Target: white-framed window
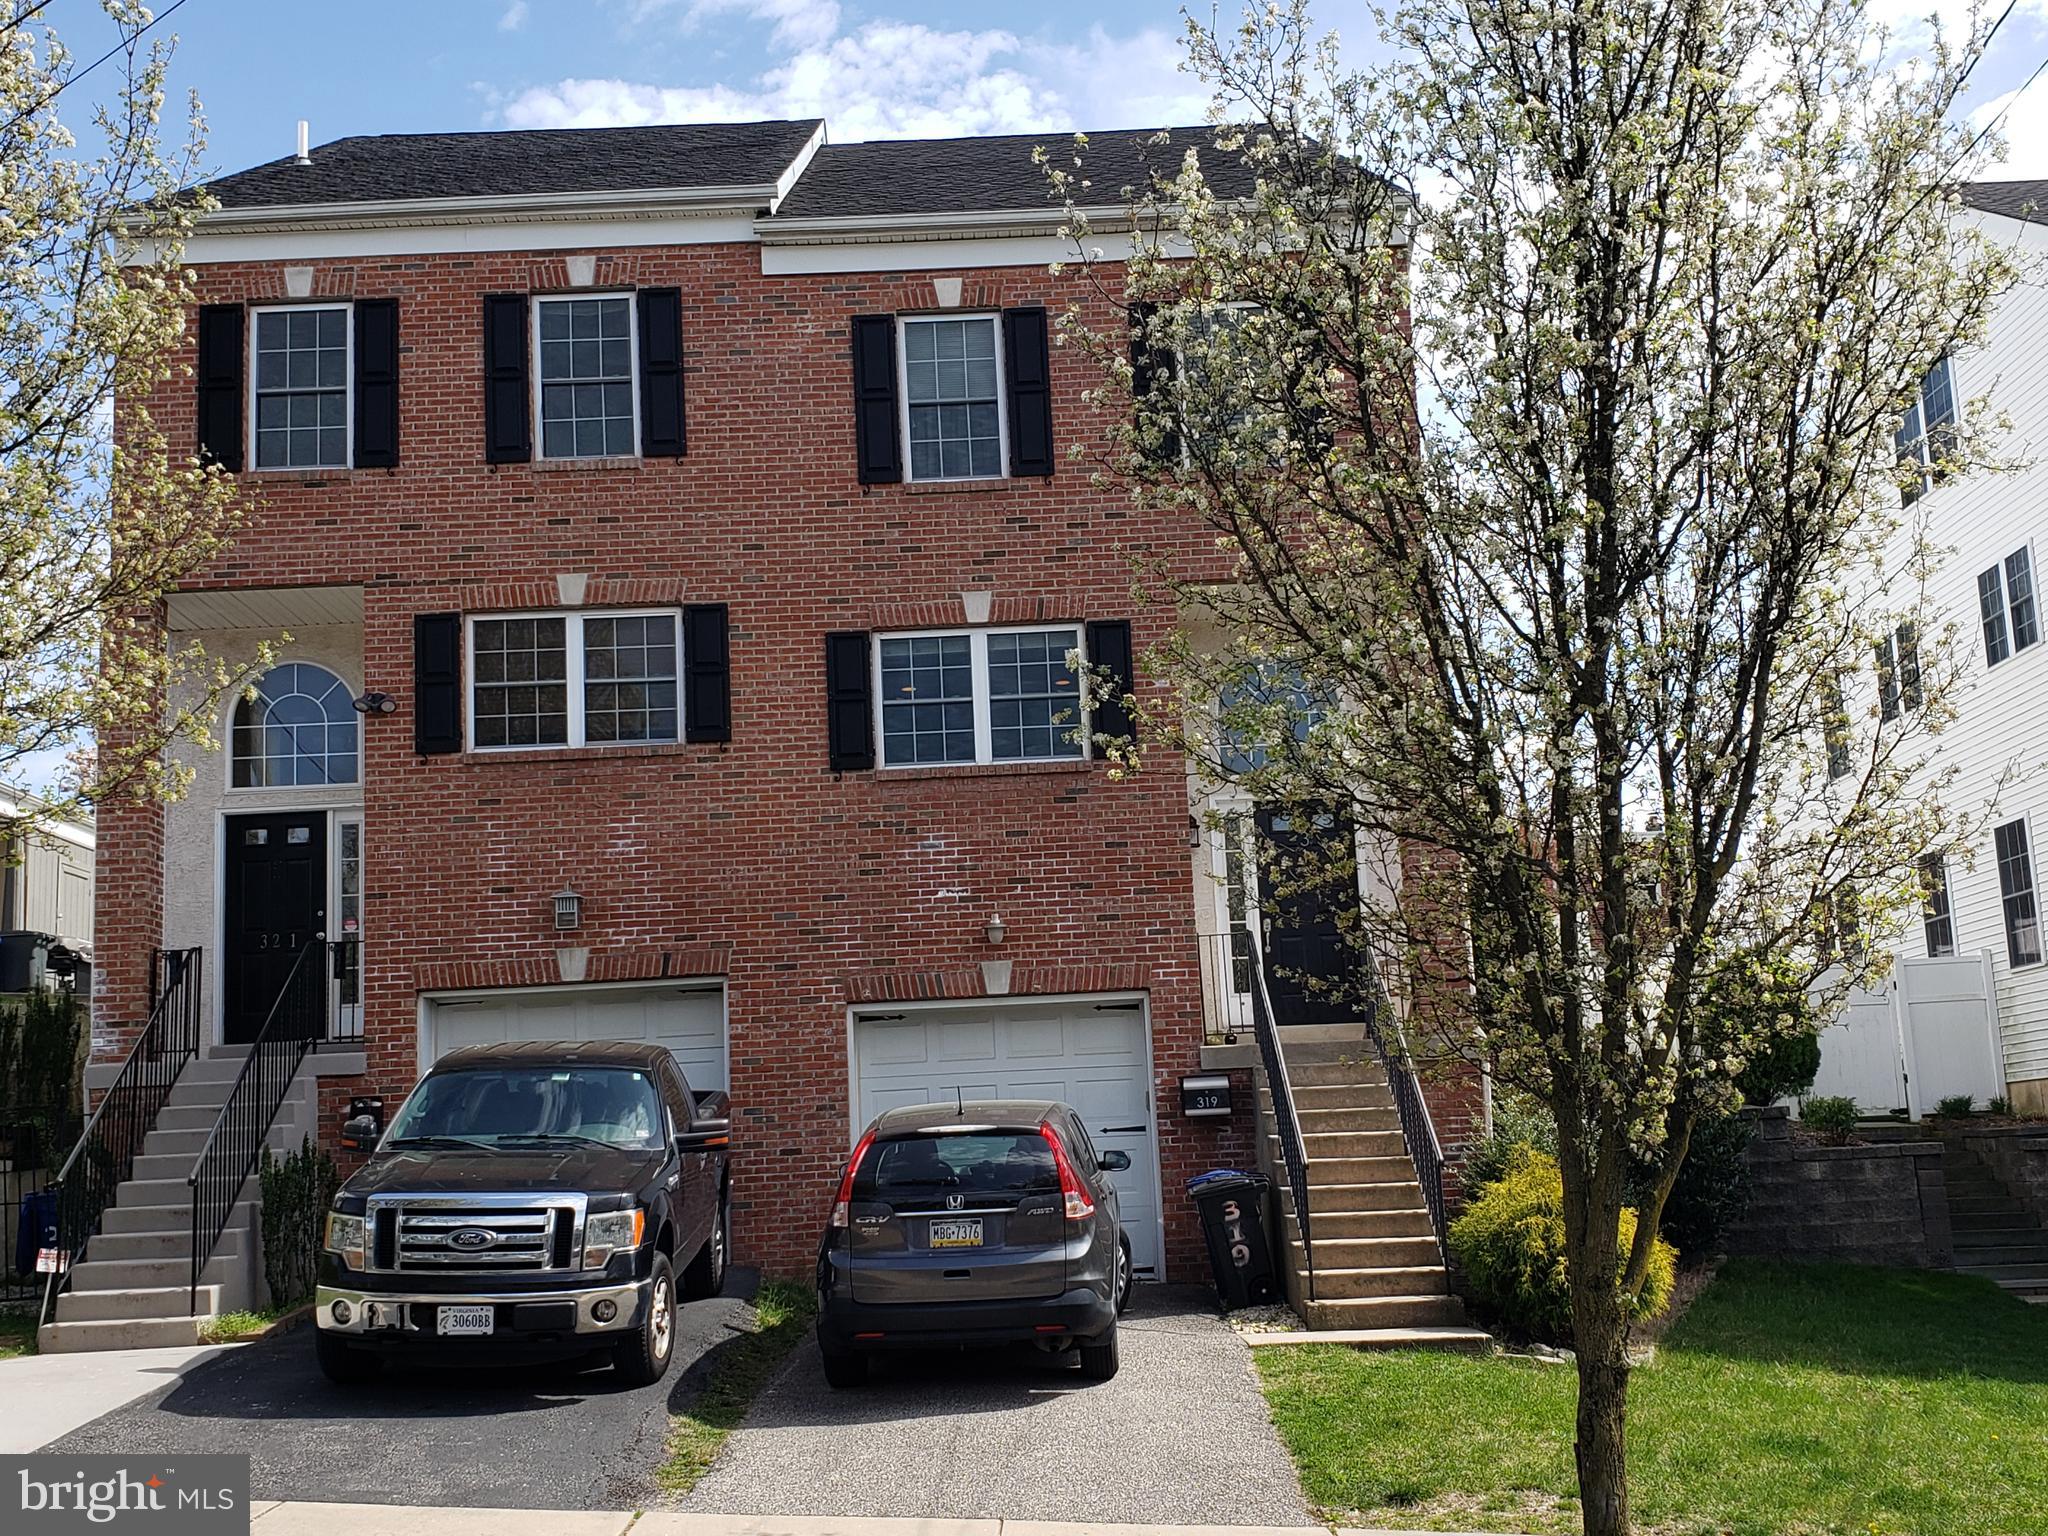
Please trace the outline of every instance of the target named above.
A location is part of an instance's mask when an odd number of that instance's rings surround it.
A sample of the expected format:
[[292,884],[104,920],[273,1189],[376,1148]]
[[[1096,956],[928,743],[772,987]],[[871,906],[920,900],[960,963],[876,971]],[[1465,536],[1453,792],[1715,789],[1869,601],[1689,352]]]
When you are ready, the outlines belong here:
[[2021,818],[2000,825],[1993,832],[2009,964],[2015,968],[2041,963],[2043,956],[2031,850],[2030,830],[2026,819]]
[[873,644],[881,764],[885,767],[1074,760],[1089,755],[1081,675],[1072,658],[1082,649],[1082,626],[1076,624],[879,634]]
[[636,306],[632,294],[607,293],[536,297],[533,302],[535,419],[539,424],[539,454],[548,459],[633,457],[639,453],[638,360]]
[[907,473],[911,481],[997,479],[1007,474],[1008,451],[1000,316],[984,314],[899,315],[897,335],[902,437],[907,449]]
[[1878,680],[1882,720],[1895,720],[1903,710],[1918,711],[1925,702],[1917,639],[1917,626],[1908,620],[1898,625],[1893,633],[1880,639],[1875,646],[1875,666]]
[[1980,620],[1987,666],[1994,666],[2036,643],[2041,636],[2034,588],[2030,546],[2023,546],[1985,570],[1978,577]]
[[479,751],[675,742],[679,740],[680,612],[674,609],[473,615],[467,620],[469,740]]
[[1955,448],[1958,408],[1950,360],[1943,356],[1924,375],[1912,405],[1908,408],[1894,437],[1901,471],[1902,500],[1907,506],[1947,478],[1942,462]]
[[251,312],[249,408],[253,466],[259,471],[346,468],[351,462],[352,402],[352,308],[343,303],[259,308]]
[[310,663],[285,662],[264,673],[235,703],[230,732],[230,786],[239,790],[357,783],[359,722],[349,687],[331,671]]
[[1923,857],[1919,863],[1922,891],[1922,914],[1926,953],[1930,958],[1955,955],[1956,951],[1954,924],[1945,859],[1939,854]]
[[1269,750],[1263,742],[1246,740],[1239,711],[1254,711],[1262,716],[1269,710],[1282,715],[1296,742],[1306,743],[1313,731],[1329,717],[1328,701],[1308,684],[1297,668],[1262,662],[1255,675],[1221,690],[1217,703],[1220,720],[1219,753],[1222,767],[1228,774],[1243,775],[1265,768]]
[[[1187,336],[1199,343],[1192,353],[1183,345],[1175,347],[1175,360],[1182,403],[1182,413],[1191,434],[1204,437],[1214,434],[1226,437],[1244,428],[1249,415],[1248,406],[1229,400],[1227,392],[1219,392],[1209,380],[1207,344],[1218,335],[1227,338],[1219,352],[1228,347],[1229,341],[1261,308],[1252,301],[1229,301],[1190,317],[1186,325]],[[1192,454],[1193,446],[1184,439],[1182,446],[1183,458]]]

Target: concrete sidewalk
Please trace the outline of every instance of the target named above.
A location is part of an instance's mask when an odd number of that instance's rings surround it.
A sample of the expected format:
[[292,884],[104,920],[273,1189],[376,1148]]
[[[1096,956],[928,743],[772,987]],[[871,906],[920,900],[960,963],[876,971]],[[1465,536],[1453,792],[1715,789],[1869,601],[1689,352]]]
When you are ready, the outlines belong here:
[[0,1399],[8,1408],[0,1417],[0,1454],[26,1454],[126,1404],[169,1385],[197,1365],[239,1345],[214,1345],[24,1356],[0,1362]]
[[628,1536],[778,1536],[1300,1536],[1335,1532],[1335,1536],[1457,1536],[1453,1533],[1366,1531],[1326,1526],[1136,1525],[1018,1520],[734,1515],[672,1512],[617,1512],[490,1509],[257,1501],[252,1508],[252,1536]]

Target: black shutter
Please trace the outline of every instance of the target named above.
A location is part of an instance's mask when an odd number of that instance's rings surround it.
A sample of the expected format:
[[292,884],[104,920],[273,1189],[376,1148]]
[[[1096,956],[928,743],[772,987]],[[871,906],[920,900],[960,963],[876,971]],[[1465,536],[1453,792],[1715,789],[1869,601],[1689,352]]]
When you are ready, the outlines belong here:
[[728,610],[725,604],[688,605],[683,609],[684,696],[684,739],[689,742],[723,742],[731,740],[728,635]]
[[197,382],[197,445],[200,456],[230,471],[241,471],[244,461],[243,397],[245,312],[241,305],[206,305],[198,311]]
[[852,319],[852,347],[859,483],[863,484],[896,483],[903,479],[898,434],[895,353],[895,319],[893,315],[863,315]]
[[1085,626],[1088,659],[1092,669],[1109,677],[1106,697],[1099,692],[1093,703],[1093,734],[1121,741],[1131,740],[1134,735],[1132,715],[1124,700],[1133,690],[1134,672],[1130,621],[1092,621]]
[[[1153,302],[1134,301],[1128,307],[1133,397],[1142,406],[1155,390],[1171,383],[1177,376],[1177,359],[1172,349],[1149,338],[1148,331],[1159,307]],[[1180,448],[1178,431],[1168,430],[1150,456],[1163,463],[1179,458]]]
[[641,452],[644,457],[682,457],[685,453],[685,424],[679,288],[640,289],[638,298],[641,417]]
[[422,613],[414,618],[414,683],[415,751],[423,755],[452,753],[462,750],[461,615],[454,613]]
[[1052,430],[1048,312],[1044,307],[1021,307],[1004,310],[1003,318],[1010,432],[1010,475],[1018,477],[1045,477],[1054,474]]
[[524,295],[485,295],[484,300],[484,341],[485,459],[491,463],[525,462],[532,457],[530,431],[530,393],[528,379],[529,299]]
[[830,765],[835,771],[872,769],[875,763],[873,737],[869,634],[865,631],[829,632],[826,637],[826,656]]
[[398,387],[399,357],[397,300],[387,299],[357,300],[354,306],[355,341],[354,364],[354,465],[363,468],[390,468],[399,464],[399,420]]

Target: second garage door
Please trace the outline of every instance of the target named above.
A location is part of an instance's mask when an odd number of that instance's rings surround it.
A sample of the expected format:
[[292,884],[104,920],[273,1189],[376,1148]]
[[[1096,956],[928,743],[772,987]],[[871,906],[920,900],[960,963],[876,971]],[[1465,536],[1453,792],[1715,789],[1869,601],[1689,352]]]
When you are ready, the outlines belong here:
[[693,1091],[725,1090],[729,1085],[722,991],[670,987],[618,990],[581,988],[465,995],[432,1000],[423,1025],[422,1066],[463,1045],[524,1040],[645,1041],[666,1044],[674,1052]]
[[893,1106],[967,1098],[1042,1098],[1066,1101],[1079,1110],[1099,1151],[1122,1149],[1131,1154],[1132,1169],[1113,1176],[1136,1271],[1154,1279],[1160,1276],[1160,1212],[1156,1131],[1151,1099],[1149,1043],[1143,1005],[1135,1001],[1068,1003],[856,1014],[853,1029],[854,1092],[860,1126]]

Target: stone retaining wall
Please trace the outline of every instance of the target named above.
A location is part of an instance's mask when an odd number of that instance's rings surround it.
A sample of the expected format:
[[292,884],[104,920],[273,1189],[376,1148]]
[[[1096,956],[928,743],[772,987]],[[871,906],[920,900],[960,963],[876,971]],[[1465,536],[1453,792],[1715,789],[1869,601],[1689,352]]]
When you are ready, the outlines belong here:
[[1961,1143],[1978,1156],[2018,1200],[2027,1206],[2036,1218],[2048,1224],[2048,1126],[2002,1126],[1964,1129],[1960,1134]]
[[1940,1143],[1931,1141],[1825,1147],[1794,1139],[1785,1107],[1742,1111],[1758,1121],[1747,1155],[1755,1188],[1748,1212],[1723,1237],[1730,1254],[1821,1259],[1905,1267],[1948,1268],[1953,1264],[1953,1246]]

